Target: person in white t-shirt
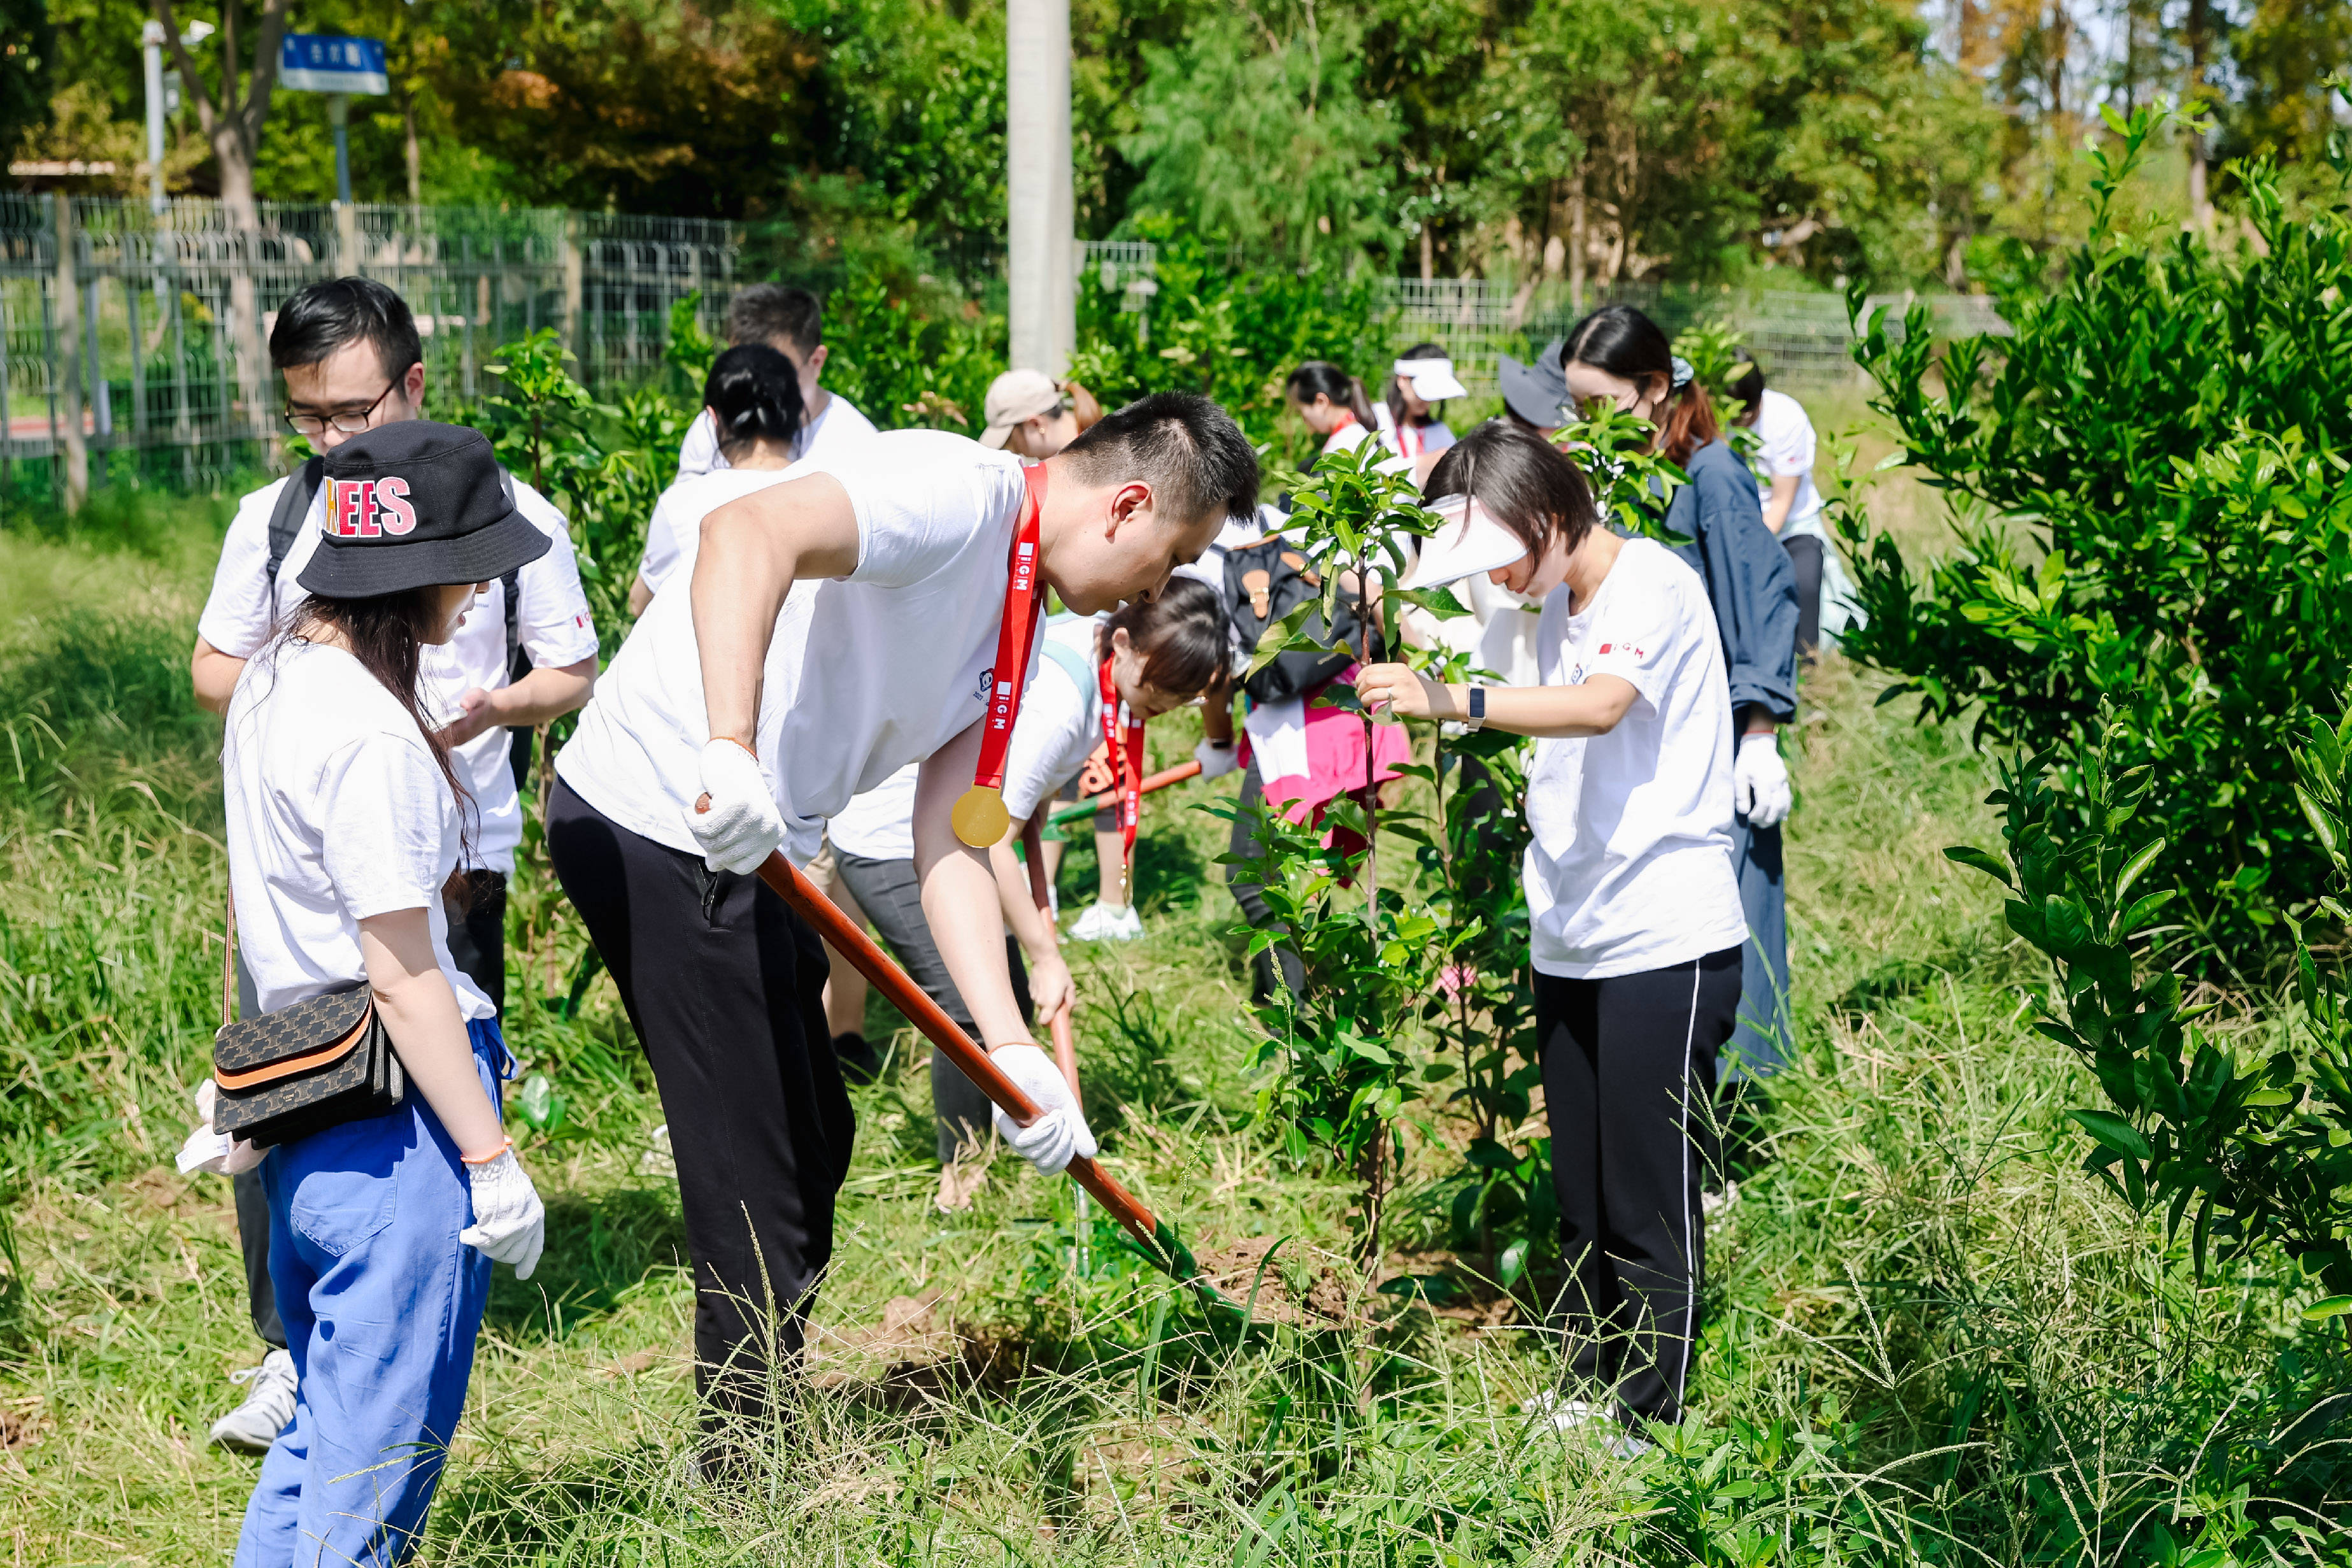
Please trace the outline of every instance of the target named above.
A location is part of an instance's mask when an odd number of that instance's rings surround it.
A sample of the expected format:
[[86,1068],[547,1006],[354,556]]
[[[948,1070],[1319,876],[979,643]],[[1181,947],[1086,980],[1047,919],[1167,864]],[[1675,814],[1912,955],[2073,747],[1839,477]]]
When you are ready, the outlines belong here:
[[1779,538],[1795,570],[1799,605],[1797,648],[1801,658],[1811,660],[1825,635],[1832,643],[1858,616],[1851,583],[1826,530],[1822,497],[1811,478],[1817,451],[1817,436],[1804,407],[1792,396],[1767,387],[1764,368],[1743,348],[1733,354],[1739,366],[1726,390],[1742,405],[1735,423],[1756,431],[1759,447],[1748,460],[1757,476],[1765,525]]
[[1376,437],[1376,418],[1361,382],[1337,364],[1321,361],[1307,361],[1297,367],[1286,379],[1286,393],[1309,430],[1321,438],[1318,458],[1337,451],[1349,451]]
[[[829,457],[877,433],[873,422],[850,402],[819,384],[828,351],[823,341],[821,305],[814,295],[803,289],[765,282],[737,289],[729,305],[729,339],[731,345],[763,344],[783,353],[795,366],[802,395],[803,425],[794,449],[795,458]],[[707,409],[689,426],[679,454],[678,477],[684,479],[725,465],[719,430]]]
[[[512,482],[517,507],[550,541],[550,549],[514,573],[492,578],[488,595],[454,637],[422,650],[425,700],[480,818],[467,847],[464,898],[449,907],[450,942],[460,966],[496,1006],[504,1003],[506,882],[523,828],[515,756],[533,727],[574,710],[585,701],[596,676],[598,647],[564,518],[527,483]],[[411,312],[396,292],[369,279],[341,278],[299,290],[277,314],[269,352],[286,384],[288,425],[324,456],[362,432],[420,417],[425,389],[421,342]],[[199,625],[190,668],[198,704],[223,713],[242,668],[306,596],[298,580],[314,552],[328,498],[314,462],[244,497],[229,529]],[[247,1175],[235,1185],[253,1323],[271,1352],[248,1381],[245,1400],[214,1425],[212,1441],[247,1451],[266,1449],[294,1408],[291,1366],[269,1278],[267,1218],[257,1179]],[[257,1005],[248,976],[239,973],[240,1006],[249,1016]],[[530,658],[529,673],[512,679],[517,651]]]
[[1431,479],[1455,520],[1431,540],[1412,576],[1423,587],[1476,574],[1543,602],[1539,686],[1443,686],[1398,663],[1366,668],[1356,689],[1375,712],[1493,727],[1538,738],[1524,809],[1532,837],[1524,862],[1541,1062],[1569,1287],[1561,1300],[1570,1353],[1569,1389],[1549,1409],[1559,1426],[1622,1421],[1633,1443],[1642,1423],[1680,1421],[1696,1332],[1703,1253],[1702,1179],[1713,1159],[1712,1101],[1717,1056],[1737,1024],[1746,927],[1732,857],[1733,736],[1728,685],[1712,606],[1698,574],[1663,544],[1600,528],[1590,491],[1573,462],[1534,433],[1498,422],[1481,426],[1441,459]]
[[[1255,506],[1259,465],[1238,425],[1206,399],[1163,393],[1121,409],[1037,468],[945,432],[890,432],[706,515],[690,580],[659,595],[606,673],[559,763],[547,839],[557,872],[606,962],[656,1076],[672,1135],[698,1297],[696,1348],[712,1426],[767,1411],[769,1343],[789,1366],[798,1360],[807,1303],[832,1253],[834,1197],[847,1169],[854,1122],[816,1002],[825,968],[818,938],[753,874],[774,851],[808,861],[825,819],[918,760],[913,847],[926,921],[982,1046],[1045,1113],[1024,1127],[994,1118],[1013,1150],[1050,1174],[1094,1143],[1051,1057],[1028,1037],[1010,985],[997,886],[984,852],[1004,830],[952,809],[986,783],[988,718],[1009,722],[1022,689],[997,647],[1010,614],[1008,658],[1031,670],[1045,587],[1081,614],[1154,594],[1236,513]],[[1059,1006],[1041,973],[1032,979],[1041,1011]],[[958,843],[957,820],[982,846]]]
[[[357,434],[328,455],[322,471],[332,502],[310,529],[318,541],[296,579],[308,595],[242,667],[227,709],[223,757],[226,832],[238,936],[263,1014],[363,985],[406,1078],[401,1104],[275,1144],[257,1163],[271,1235],[270,1261],[297,1379],[298,1407],[264,1458],[237,1544],[238,1563],[395,1563],[417,1540],[462,1409],[494,1259],[529,1278],[543,1247],[544,1207],[500,1126],[499,1081],[509,1065],[491,1001],[452,959],[442,897],[476,817],[462,758],[450,746],[418,668],[423,649],[446,643],[481,605],[488,583],[551,552],[550,535],[517,506],[484,437],[468,429],[407,420]],[[224,1161],[250,1159],[251,1145],[232,1142]]]
[[[1022,825],[1101,758],[1102,789],[1118,789],[1129,771],[1139,783],[1143,760],[1125,754],[1148,720],[1190,703],[1222,679],[1226,670],[1228,624],[1218,595],[1195,580],[1178,576],[1151,601],[1128,604],[1106,617],[1064,616],[1047,624],[1035,672],[1021,705],[1006,757],[1003,799],[1013,825],[989,854],[1006,924],[1033,965],[1052,973],[1051,988],[1075,1000],[1051,919],[1036,903],[1026,868],[1016,853]],[[969,1035],[977,1027],[950,977],[924,916],[915,863],[914,820],[917,768],[911,766],[854,801],[828,825],[840,876],[913,977]],[[930,1074],[941,1175],[940,1208],[960,1208],[970,1202],[970,1189],[952,1181],[960,1149],[984,1140],[990,1123],[989,1102],[942,1053],[933,1052]],[[1126,831],[1114,826],[1104,878],[1118,877]],[[1115,694],[1107,731],[1102,690],[1107,683]]]
[[1415,344],[1393,362],[1391,379],[1382,401],[1373,408],[1382,445],[1412,464],[1417,479],[1425,479],[1436,458],[1457,440],[1443,418],[1443,405],[1449,400],[1468,396],[1442,345],[1432,342]]

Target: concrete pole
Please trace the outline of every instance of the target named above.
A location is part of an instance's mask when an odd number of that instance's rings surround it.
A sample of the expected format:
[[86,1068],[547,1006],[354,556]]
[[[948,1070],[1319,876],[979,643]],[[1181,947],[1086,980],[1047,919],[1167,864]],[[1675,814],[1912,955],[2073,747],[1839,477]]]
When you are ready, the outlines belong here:
[[80,295],[76,278],[76,239],[71,195],[61,190],[50,197],[56,253],[54,338],[51,345],[60,370],[55,402],[61,426],[63,510],[69,515],[79,513],[88,499],[89,480],[89,456],[84,429],[82,379],[85,374],[81,346]]
[[333,139],[337,200],[348,207],[352,200],[348,136],[349,95],[336,91],[326,96]]
[[148,159],[151,172],[151,211],[158,216],[164,212],[167,203],[164,169],[165,143],[165,113],[162,47],[168,38],[161,23],[151,18],[145,23],[142,33]]
[[1075,346],[1075,268],[1068,0],[1008,0],[1006,20],[1008,70],[1008,164],[1011,361],[1013,365],[1060,376]]

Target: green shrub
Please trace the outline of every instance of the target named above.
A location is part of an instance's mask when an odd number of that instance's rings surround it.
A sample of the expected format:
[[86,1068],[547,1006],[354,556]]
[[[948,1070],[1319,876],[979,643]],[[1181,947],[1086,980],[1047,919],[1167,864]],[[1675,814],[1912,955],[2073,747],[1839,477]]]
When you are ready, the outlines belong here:
[[2174,910],[2211,963],[2234,964],[2241,950],[2276,950],[2279,913],[2321,892],[2327,866],[2294,804],[2288,743],[2315,714],[2334,714],[2352,635],[2352,487],[2344,482],[2352,432],[2352,217],[2341,205],[2290,218],[2267,165],[2242,168],[2252,235],[2226,251],[2189,234],[2131,232],[2116,199],[2163,121],[2148,112],[2110,121],[2117,143],[2090,150],[2095,195],[2092,230],[2046,295],[2014,287],[2000,300],[2014,334],[1934,345],[1921,308],[1894,334],[1883,316],[1864,323],[1855,356],[1879,384],[1874,405],[1898,426],[1906,458],[1955,499],[1959,549],[1916,574],[1893,540],[1846,507],[1841,522],[1869,622],[1843,641],[1848,654],[1901,676],[1928,718],[1974,717],[1979,739],[2036,753],[2054,748],[2061,796],[2078,828],[2091,828],[2092,795],[2078,763],[2110,703],[2117,722],[2104,738],[2116,770],[2152,769],[2145,810],[2168,843],[2165,879],[2183,893]]

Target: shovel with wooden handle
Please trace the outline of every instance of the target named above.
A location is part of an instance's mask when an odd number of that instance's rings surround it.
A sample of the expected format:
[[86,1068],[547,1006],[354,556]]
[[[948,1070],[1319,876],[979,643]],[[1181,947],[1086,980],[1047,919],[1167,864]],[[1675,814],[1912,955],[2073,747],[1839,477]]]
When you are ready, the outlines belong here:
[[[1118,796],[1115,789],[1055,810],[1049,819],[1050,825],[1056,826],[1080,820],[1116,805]],[[1200,762],[1190,761],[1145,777],[1138,787],[1139,795],[1148,794],[1195,776],[1202,771]]]
[[[908,1018],[964,1075],[1016,1123],[1026,1126],[1042,1112],[931,998],[779,852],[772,852],[757,875]],[[1197,1261],[1168,1224],[1158,1217],[1091,1159],[1083,1156],[1071,1159],[1066,1173],[1143,1245],[1146,1254],[1174,1279],[1197,1290],[1207,1305],[1235,1313],[1242,1310],[1201,1275]]]

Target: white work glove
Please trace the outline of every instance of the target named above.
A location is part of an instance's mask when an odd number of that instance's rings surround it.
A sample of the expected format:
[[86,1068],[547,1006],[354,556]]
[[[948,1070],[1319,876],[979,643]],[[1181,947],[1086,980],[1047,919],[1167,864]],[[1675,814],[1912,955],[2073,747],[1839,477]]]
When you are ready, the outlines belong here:
[[176,1166],[184,1176],[200,1172],[234,1176],[257,1167],[268,1151],[215,1131],[213,1124],[217,1098],[216,1083],[207,1077],[195,1091],[194,1102],[200,1119],[176,1157]]
[[710,869],[746,874],[754,871],[785,840],[786,827],[758,761],[744,747],[728,740],[711,740],[701,749],[699,763],[700,785],[708,799],[708,810],[687,809],[684,817]]
[[1193,755],[1201,768],[1201,776],[1204,779],[1217,778],[1234,771],[1238,765],[1237,749],[1234,742],[1204,739],[1196,744]]
[[1778,752],[1776,733],[1758,731],[1744,735],[1739,742],[1734,767],[1734,806],[1755,827],[1769,827],[1779,824],[1790,813],[1793,793],[1785,763]]
[[1002,1046],[990,1053],[990,1058],[1044,1113],[1025,1130],[1014,1124],[1001,1108],[994,1110],[994,1126],[1008,1144],[1042,1173],[1051,1175],[1062,1172],[1074,1156],[1094,1157],[1098,1147],[1054,1059],[1034,1042]]
[[459,1232],[459,1243],[479,1248],[493,1261],[513,1264],[517,1279],[526,1279],[532,1274],[543,1250],[545,1209],[534,1185],[510,1147],[488,1163],[466,1165],[475,1221]]

